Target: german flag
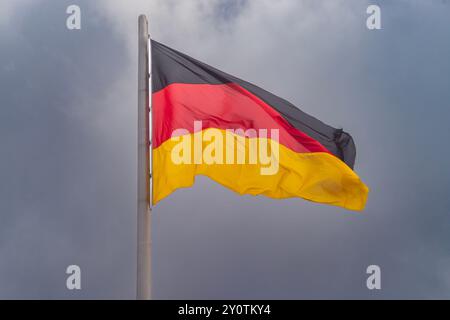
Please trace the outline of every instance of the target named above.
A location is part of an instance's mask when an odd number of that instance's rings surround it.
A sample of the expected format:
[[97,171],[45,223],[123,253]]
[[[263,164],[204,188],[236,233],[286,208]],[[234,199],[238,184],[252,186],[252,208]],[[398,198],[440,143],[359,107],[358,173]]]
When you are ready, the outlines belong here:
[[333,128],[305,113],[287,101],[252,84],[225,73],[162,44],[152,40],[153,180],[153,203],[157,203],[179,188],[193,186],[196,175],[204,175],[240,194],[261,195],[278,199],[299,197],[316,202],[339,206],[352,210],[363,210],[367,199],[368,189],[353,170],[356,154],[355,144],[351,136],[342,130]]

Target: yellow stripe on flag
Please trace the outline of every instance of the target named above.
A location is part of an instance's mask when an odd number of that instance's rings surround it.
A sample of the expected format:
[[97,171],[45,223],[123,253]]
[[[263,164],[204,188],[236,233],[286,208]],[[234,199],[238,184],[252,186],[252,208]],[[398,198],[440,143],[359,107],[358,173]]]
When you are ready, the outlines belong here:
[[[201,133],[184,135],[177,141],[169,139],[153,151],[153,203],[157,203],[179,188],[191,187],[194,183],[196,174],[206,176],[228,188],[240,194],[261,195],[277,199],[300,197],[311,201],[338,206],[352,210],[363,210],[368,196],[369,189],[351,169],[339,159],[329,153],[297,153],[283,145],[269,139],[261,138],[244,138],[219,129],[208,129],[201,132],[206,135],[208,131],[215,130],[214,134],[221,134],[224,142],[227,135],[233,135],[236,140],[241,142],[245,139],[244,150],[248,154],[251,143],[267,143],[278,148],[278,171],[272,175],[261,175],[261,169],[268,166],[260,163],[252,164],[247,163],[243,164],[175,164],[172,158],[172,152],[180,143],[180,139],[190,139],[192,159],[195,152],[194,147],[195,136]],[[223,142],[223,150],[224,154],[232,152],[236,153],[236,147]],[[212,141],[202,141],[201,149],[204,150],[211,145]],[[237,143],[242,149],[242,143]]]

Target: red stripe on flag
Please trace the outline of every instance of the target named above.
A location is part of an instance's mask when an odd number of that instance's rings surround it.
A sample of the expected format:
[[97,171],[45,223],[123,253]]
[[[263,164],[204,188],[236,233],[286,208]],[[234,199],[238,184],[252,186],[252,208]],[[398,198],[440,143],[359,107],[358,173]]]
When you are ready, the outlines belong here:
[[257,130],[266,129],[270,136],[270,129],[279,129],[279,142],[293,151],[301,153],[322,152],[330,153],[322,144],[295,128],[268,104],[239,85],[234,83],[213,85],[209,84],[182,84],[176,83],[168,86],[154,94],[152,98],[153,120],[153,145],[155,149],[171,137],[173,132],[178,129],[185,129],[194,134],[194,121],[202,121],[202,129],[216,128],[221,129],[240,129],[244,130],[253,129]]

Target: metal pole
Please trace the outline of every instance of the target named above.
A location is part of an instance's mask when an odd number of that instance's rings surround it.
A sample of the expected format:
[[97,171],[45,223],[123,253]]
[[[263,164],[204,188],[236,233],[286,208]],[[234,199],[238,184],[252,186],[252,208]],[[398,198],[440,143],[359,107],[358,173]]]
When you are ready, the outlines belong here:
[[149,127],[149,105],[150,101],[149,82],[149,47],[148,22],[145,15],[139,15],[138,30],[139,34],[138,39],[139,48],[138,63],[138,173],[137,226],[137,300],[147,300],[151,299],[151,220],[150,195],[150,160]]

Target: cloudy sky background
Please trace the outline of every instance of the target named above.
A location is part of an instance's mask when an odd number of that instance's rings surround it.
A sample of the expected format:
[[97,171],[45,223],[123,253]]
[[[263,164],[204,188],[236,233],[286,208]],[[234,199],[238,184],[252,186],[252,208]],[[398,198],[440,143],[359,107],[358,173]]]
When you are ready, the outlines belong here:
[[[357,214],[337,208],[310,203],[300,199],[280,201],[237,195],[204,178],[199,178],[194,188],[178,191],[154,209],[153,232],[154,297],[163,299],[270,298],[450,298],[450,175],[448,143],[450,139],[450,2],[446,1],[268,0],[173,0],[97,1],[0,0],[0,298],[135,298],[136,254],[137,15],[143,13],[150,16],[151,37],[290,100],[307,112],[336,127],[342,127],[353,135],[358,147],[356,170],[371,189],[366,211]],[[367,5],[380,4],[382,11],[382,31],[369,31],[365,26]],[[378,264],[382,270],[382,291],[368,291],[365,285],[367,265]],[[78,264],[82,271],[82,290],[76,292],[65,289],[67,265]],[[66,8],[75,3],[82,9],[82,30],[66,30]]]

